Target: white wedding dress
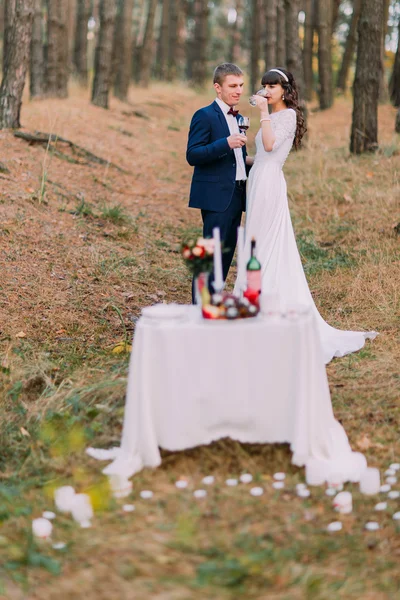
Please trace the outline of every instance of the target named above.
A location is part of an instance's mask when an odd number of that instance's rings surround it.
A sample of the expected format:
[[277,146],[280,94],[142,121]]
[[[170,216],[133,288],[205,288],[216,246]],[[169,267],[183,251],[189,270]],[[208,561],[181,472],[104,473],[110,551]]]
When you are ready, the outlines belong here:
[[283,307],[298,304],[311,305],[316,317],[326,364],[334,357],[340,357],[362,348],[367,338],[376,338],[377,332],[342,331],[331,327],[320,315],[313,301],[304,272],[293,229],[288,205],[286,184],[282,169],[285,161],[292,147],[296,126],[296,112],[291,108],[271,114],[271,123],[276,139],[272,152],[266,152],[262,144],[261,129],[256,135],[256,157],[248,179],[247,192],[247,207],[245,233],[245,253],[248,258],[250,254],[250,241],[253,236],[256,240],[256,254],[262,266],[262,293],[267,294],[278,294]]

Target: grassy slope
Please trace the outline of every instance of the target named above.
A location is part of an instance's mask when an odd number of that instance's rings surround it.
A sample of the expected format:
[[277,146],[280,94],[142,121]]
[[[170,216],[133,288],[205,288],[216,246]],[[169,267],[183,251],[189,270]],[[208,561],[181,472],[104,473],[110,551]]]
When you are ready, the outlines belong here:
[[[237,598],[242,591],[246,598],[395,598],[399,592],[400,529],[390,517],[400,504],[392,500],[388,511],[379,517],[381,532],[364,534],[364,521],[374,517],[375,499],[360,497],[353,485],[355,512],[343,520],[344,532],[331,537],[323,530],[335,517],[322,490],[313,491],[311,500],[300,501],[291,490],[304,474],[290,466],[290,453],[285,446],[243,446],[227,440],[181,453],[166,453],[162,468],[135,476],[135,514],[127,515],[110,499],[98,465],[84,459],[83,448],[90,443],[107,446],[118,443],[121,429],[128,355],[111,353],[114,346],[131,334],[141,307],[159,300],[189,302],[190,283],[177,250],[185,231],[199,226],[199,214],[186,208],[191,171],[184,159],[188,122],[195,109],[209,100],[189,90],[160,87],[148,92],[132,90],[132,105],[113,102],[109,113],[91,106],[75,89],[69,100],[24,104],[23,121],[27,130],[52,131],[75,142],[127,170],[70,162],[76,156],[58,144],[70,161],[0,132],[1,155],[10,173],[3,173],[0,200],[0,349],[1,353],[0,504],[0,562],[4,562],[4,598],[75,598],[77,594],[91,598]],[[380,108],[380,154],[350,158],[348,148],[351,103],[339,99],[332,110],[311,115],[309,149],[289,158],[285,166],[293,218],[313,293],[324,317],[335,326],[378,330],[382,335],[359,353],[333,362],[328,369],[335,414],[345,427],[353,447],[366,453],[369,463],[383,468],[400,457],[397,425],[399,414],[399,240],[392,227],[400,219],[399,140],[393,135],[394,109]],[[50,505],[52,489],[66,481],[91,494],[98,512],[93,530],[77,530],[68,517],[57,520],[56,538],[69,542],[67,552],[60,554],[48,547],[32,544],[28,534],[31,518]],[[177,493],[172,482],[181,475],[189,476],[191,490],[211,471],[219,482],[202,504],[193,500],[189,492]],[[224,487],[224,478],[248,470],[267,488],[263,498],[254,500],[245,490]],[[282,469],[291,474],[285,494],[273,492],[270,483],[272,472]],[[138,498],[139,489],[154,489],[155,499],[148,504]],[[255,132],[256,113],[253,119],[251,141]]]

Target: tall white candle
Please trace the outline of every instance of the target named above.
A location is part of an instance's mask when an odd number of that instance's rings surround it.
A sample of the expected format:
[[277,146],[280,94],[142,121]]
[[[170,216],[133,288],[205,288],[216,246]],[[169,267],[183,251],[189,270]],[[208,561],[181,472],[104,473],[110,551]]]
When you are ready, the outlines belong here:
[[246,265],[244,253],[244,228],[241,226],[238,227],[237,246],[237,263],[238,267],[237,272],[238,285],[241,292],[246,289]]
[[222,255],[221,248],[220,231],[218,227],[213,229],[214,247],[214,281],[213,285],[216,292],[222,291],[224,284],[222,266]]

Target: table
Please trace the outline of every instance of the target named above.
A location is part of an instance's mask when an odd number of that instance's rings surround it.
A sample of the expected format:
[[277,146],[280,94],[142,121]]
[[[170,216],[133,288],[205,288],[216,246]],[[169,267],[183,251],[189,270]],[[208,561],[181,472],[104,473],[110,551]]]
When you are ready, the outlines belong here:
[[362,454],[352,452],[344,428],[334,419],[322,351],[314,318],[311,313],[287,318],[258,316],[250,319],[216,322],[202,319],[198,307],[186,306],[184,319],[158,321],[143,317],[137,323],[130,363],[121,447],[110,450],[87,449],[88,453],[95,458],[114,459],[102,472],[129,477],[144,467],[157,467],[161,462],[159,448],[176,451],[210,443],[226,436],[240,442],[261,443],[289,443],[292,451],[292,462],[301,467],[309,461],[320,461],[327,473],[342,472],[344,480],[358,481],[366,463]]

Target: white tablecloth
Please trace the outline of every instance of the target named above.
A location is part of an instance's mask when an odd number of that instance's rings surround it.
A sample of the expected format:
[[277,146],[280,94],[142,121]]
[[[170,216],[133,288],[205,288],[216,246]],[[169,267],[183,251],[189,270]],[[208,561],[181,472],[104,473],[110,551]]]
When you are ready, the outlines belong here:
[[197,307],[187,306],[185,320],[158,321],[142,317],[137,324],[130,364],[123,431],[121,447],[108,451],[87,450],[95,458],[115,460],[104,469],[104,473],[130,476],[145,466],[156,467],[161,463],[159,447],[173,451],[186,449],[228,436],[241,442],[262,443],[288,442],[293,453],[292,462],[300,466],[315,458],[325,465],[327,474],[341,472],[345,480],[357,481],[366,464],[363,456],[352,452],[344,429],[334,418],[324,363],[314,317],[310,314],[293,319],[283,318],[274,319],[261,317],[231,322],[215,322],[202,320]]

